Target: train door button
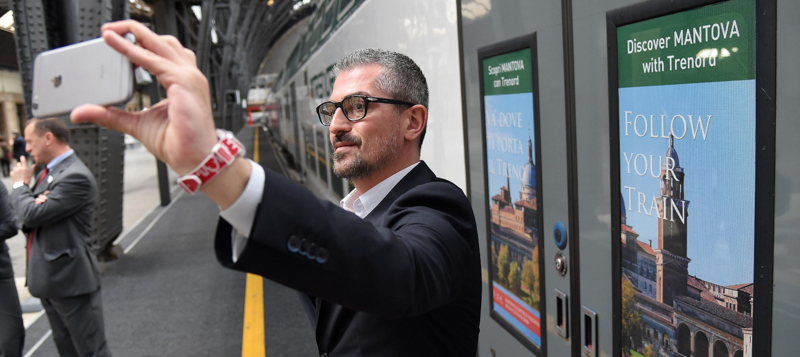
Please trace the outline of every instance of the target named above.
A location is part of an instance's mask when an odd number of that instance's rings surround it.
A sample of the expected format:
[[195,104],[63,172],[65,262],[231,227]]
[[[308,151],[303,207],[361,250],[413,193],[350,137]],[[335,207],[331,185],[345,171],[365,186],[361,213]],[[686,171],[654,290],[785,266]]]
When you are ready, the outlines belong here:
[[556,253],[555,262],[555,267],[559,274],[563,276],[566,275],[567,269],[567,265],[566,258],[562,255],[561,251]]

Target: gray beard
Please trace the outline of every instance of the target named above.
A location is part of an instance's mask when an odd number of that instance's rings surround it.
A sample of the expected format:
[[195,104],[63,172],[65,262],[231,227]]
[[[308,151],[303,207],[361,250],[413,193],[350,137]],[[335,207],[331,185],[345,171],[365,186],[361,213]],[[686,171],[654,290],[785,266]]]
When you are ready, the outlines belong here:
[[[339,162],[342,158],[343,154],[334,153],[334,173],[341,178],[347,179],[353,182],[366,178],[385,167],[394,161],[397,156],[396,141],[401,138],[394,136],[386,138],[381,138],[379,144],[380,150],[376,153],[377,156],[373,163],[369,163],[360,152],[356,152],[350,163],[346,165]],[[396,125],[398,130],[399,132],[399,122]]]

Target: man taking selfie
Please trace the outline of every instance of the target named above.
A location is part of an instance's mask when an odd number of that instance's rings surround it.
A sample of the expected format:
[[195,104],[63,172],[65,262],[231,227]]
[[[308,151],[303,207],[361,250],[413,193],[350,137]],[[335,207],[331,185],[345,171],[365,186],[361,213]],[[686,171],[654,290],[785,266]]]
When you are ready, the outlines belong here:
[[[319,352],[323,356],[476,356],[479,326],[481,290],[479,252],[475,220],[468,200],[457,186],[437,177],[419,158],[427,121],[428,88],[420,68],[405,55],[381,50],[358,50],[335,64],[336,79],[330,99],[315,110],[322,125],[328,126],[338,175],[349,179],[356,188],[339,205],[317,198],[301,186],[250,161],[237,157],[244,149],[229,133],[215,131],[207,80],[197,68],[195,56],[171,36],[158,36],[133,20],[104,25],[103,36],[110,45],[153,74],[166,89],[168,98],[144,112],[134,113],[92,105],[79,106],[72,113],[73,122],[92,122],[133,135],[150,151],[180,174],[182,186],[190,192],[200,189],[222,208],[215,244],[219,261],[230,268],[256,273],[297,290],[315,329]],[[134,32],[140,46],[129,43],[119,35]]]

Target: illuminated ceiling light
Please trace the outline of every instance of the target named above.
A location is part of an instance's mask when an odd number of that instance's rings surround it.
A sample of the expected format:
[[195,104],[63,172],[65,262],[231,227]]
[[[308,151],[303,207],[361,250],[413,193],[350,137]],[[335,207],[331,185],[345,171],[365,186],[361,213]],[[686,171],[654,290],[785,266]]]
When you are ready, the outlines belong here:
[[0,28],[12,32],[14,32],[14,25],[13,12],[10,10],[0,17]]
[[270,0],[267,2],[267,6],[272,6],[274,2],[274,0]]
[[198,20],[201,21],[202,19],[202,11],[201,6],[196,5],[192,5],[194,6],[191,6],[191,9],[195,15]]

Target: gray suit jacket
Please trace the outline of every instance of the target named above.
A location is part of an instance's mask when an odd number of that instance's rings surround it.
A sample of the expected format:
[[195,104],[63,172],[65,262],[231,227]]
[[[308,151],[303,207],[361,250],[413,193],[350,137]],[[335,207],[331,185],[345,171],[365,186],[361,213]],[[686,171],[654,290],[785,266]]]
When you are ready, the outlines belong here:
[[[97,188],[93,175],[76,154],[72,154],[54,167],[41,184],[31,189],[25,186],[12,190],[12,204],[27,236],[30,231],[35,231],[27,268],[27,279],[28,287],[32,295],[41,298],[54,298],[74,296],[96,291],[100,286],[100,281],[96,258],[90,251],[91,226],[96,204]],[[47,202],[39,205],[34,204],[35,198],[46,190],[50,191]],[[39,178],[37,174],[32,180],[34,184]]]

